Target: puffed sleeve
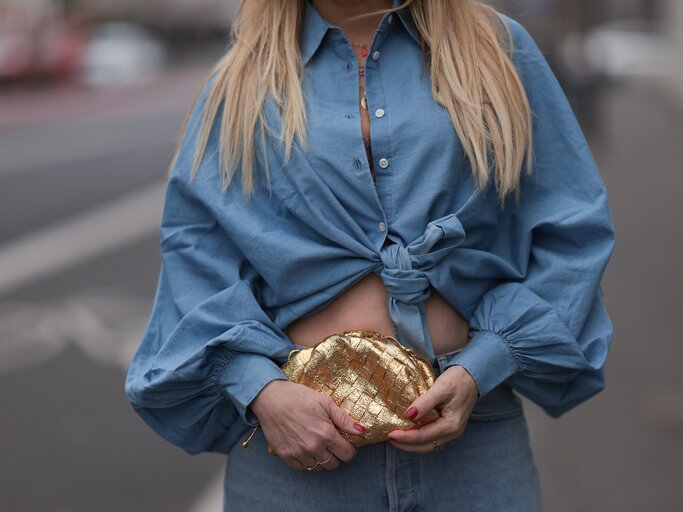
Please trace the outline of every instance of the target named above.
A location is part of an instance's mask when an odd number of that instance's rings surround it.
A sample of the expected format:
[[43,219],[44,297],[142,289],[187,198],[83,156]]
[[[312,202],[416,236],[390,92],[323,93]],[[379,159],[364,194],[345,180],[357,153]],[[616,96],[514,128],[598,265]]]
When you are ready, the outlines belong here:
[[514,49],[513,60],[521,76],[532,109],[535,165],[531,175],[523,175],[519,208],[511,211],[514,219],[504,226],[513,226],[515,232],[505,239],[521,245],[502,249],[508,253],[528,255],[525,278],[499,282],[485,293],[475,308],[470,320],[470,340],[466,347],[447,363],[464,366],[475,380],[481,397],[504,381],[540,406],[553,417],[559,416],[604,389],[604,366],[614,330],[604,304],[601,280],[615,244],[615,233],[609,209],[605,187],[580,127],[560,86],[543,55],[529,34],[518,22],[506,17],[513,33]]
[[167,182],[160,232],[161,265],[151,315],[126,377],[125,392],[134,409],[150,427],[165,439],[192,454],[207,451],[224,453],[228,451],[228,441],[249,425],[257,425],[258,419],[247,406],[271,380],[287,379],[271,356],[286,358],[291,343],[260,306],[254,285],[257,275],[207,206],[208,186],[220,186],[218,179],[206,178],[216,172],[216,134],[210,137],[207,152],[194,183],[188,180],[198,132],[199,113],[207,90],[203,88],[184,133],[179,154]]

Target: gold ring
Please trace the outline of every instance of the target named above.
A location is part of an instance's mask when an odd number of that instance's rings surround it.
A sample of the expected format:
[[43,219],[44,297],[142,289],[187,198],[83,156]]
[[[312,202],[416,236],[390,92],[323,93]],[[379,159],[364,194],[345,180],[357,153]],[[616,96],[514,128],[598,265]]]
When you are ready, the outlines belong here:
[[332,459],[333,455],[334,454],[330,454],[330,455],[326,460],[322,461],[317,461],[317,459],[315,459],[316,461],[316,463],[321,464],[321,465],[326,463],[330,461]]
[[319,464],[317,461],[316,462],[313,466],[309,467],[304,466],[305,469],[310,471],[315,469]]
[[433,445],[433,451],[435,451],[443,448],[443,445],[438,445],[436,440],[434,440],[432,441]]

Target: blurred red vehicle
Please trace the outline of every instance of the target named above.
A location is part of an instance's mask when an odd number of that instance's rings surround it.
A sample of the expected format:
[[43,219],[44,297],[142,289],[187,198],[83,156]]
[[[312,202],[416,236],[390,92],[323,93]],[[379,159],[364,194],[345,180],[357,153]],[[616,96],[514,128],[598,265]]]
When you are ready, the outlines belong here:
[[0,7],[0,82],[13,82],[34,79],[54,79],[61,80],[74,78],[79,70],[87,40],[87,25],[82,18],[75,16],[66,17],[40,15],[16,6]]

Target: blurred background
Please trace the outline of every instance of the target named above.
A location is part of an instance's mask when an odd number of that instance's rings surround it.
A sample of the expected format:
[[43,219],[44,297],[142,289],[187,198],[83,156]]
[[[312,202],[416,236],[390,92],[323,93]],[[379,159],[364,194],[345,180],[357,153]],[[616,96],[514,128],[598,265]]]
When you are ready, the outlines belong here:
[[[132,412],[123,392],[124,373],[142,334],[150,311],[159,265],[158,230],[166,172],[187,106],[211,66],[228,47],[229,28],[237,2],[226,0],[0,0],[0,454],[0,511],[88,511],[153,510],[201,512],[220,511],[224,456],[204,454],[192,457],[160,439]],[[577,114],[606,183],[617,232],[617,246],[602,284],[615,329],[604,392],[556,421],[524,401],[548,512],[683,510],[683,383],[680,378],[683,344],[678,323],[681,305],[683,246],[680,209],[683,168],[683,0],[502,0],[496,4],[527,27],[547,56]]]

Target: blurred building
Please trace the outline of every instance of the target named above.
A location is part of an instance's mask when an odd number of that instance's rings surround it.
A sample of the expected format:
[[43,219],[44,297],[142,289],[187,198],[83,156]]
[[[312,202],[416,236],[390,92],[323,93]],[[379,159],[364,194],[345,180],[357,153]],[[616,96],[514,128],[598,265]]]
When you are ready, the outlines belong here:
[[3,0],[1,5],[11,7],[15,11],[20,8],[23,12],[41,16],[51,15],[82,14],[95,21],[125,20],[163,29],[194,29],[198,27],[215,28],[225,28],[229,25],[239,0],[194,0],[190,2],[186,0],[13,0]]
[[146,0],[142,2],[137,0],[0,0],[0,87],[27,83],[84,82],[90,85],[108,83],[123,83],[141,75],[169,66],[213,61],[223,50],[239,0]]
[[[0,54],[0,78],[36,75],[66,75],[77,67],[75,63],[85,47],[83,27],[123,21],[152,30],[169,48],[168,54],[180,63],[223,52],[230,25],[241,0],[4,0],[0,0],[0,48],[5,47],[4,56]],[[611,62],[611,68],[619,67],[615,54],[626,63],[621,68],[627,68],[643,54],[644,60],[648,58],[642,44],[629,37],[634,26],[622,21],[631,20],[653,29],[642,39],[653,46],[665,47],[665,51],[650,50],[649,54],[659,58],[659,75],[665,75],[675,98],[683,96],[683,0],[484,0],[490,2],[521,21],[529,30],[544,52],[572,99],[579,99],[583,104],[575,104],[588,117],[594,111],[591,96],[600,72],[589,71],[586,59],[601,52],[585,49],[587,40],[599,29],[603,29],[602,39],[610,44],[601,59],[603,63]],[[32,67],[27,63],[36,56],[55,52],[54,47],[59,49],[58,55],[47,60],[61,63],[53,71],[41,73],[15,70]],[[35,42],[40,40],[45,41],[39,49]],[[641,58],[640,67],[648,67]],[[63,34],[56,39],[55,32]]]
[[102,18],[124,18],[151,26],[157,26],[163,28],[191,28],[199,26],[213,28],[227,27],[239,2],[235,0],[194,0],[190,2],[186,0],[146,0],[142,2],[138,0],[63,0],[72,9],[90,13],[93,17]]

